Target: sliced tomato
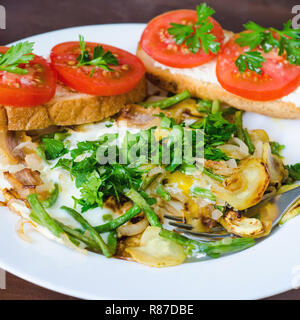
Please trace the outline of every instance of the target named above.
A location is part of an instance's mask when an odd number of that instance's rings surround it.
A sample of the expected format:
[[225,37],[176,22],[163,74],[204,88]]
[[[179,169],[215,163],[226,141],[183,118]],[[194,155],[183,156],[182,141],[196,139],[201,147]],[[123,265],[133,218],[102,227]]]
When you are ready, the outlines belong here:
[[118,66],[111,66],[109,67],[115,71],[106,71],[98,67],[90,66],[77,66],[78,62],[77,59],[81,52],[79,46],[79,42],[66,42],[58,45],[53,48],[50,55],[52,66],[57,72],[60,81],[79,92],[93,95],[110,96],[123,94],[130,91],[135,87],[145,74],[145,68],[141,61],[134,55],[121,49],[111,46],[98,43],[86,42],[86,51],[87,49],[92,57],[94,47],[98,45],[103,47],[105,51],[111,51],[117,58],[119,62]]
[[235,43],[233,38],[224,46],[217,59],[216,73],[218,80],[223,88],[230,92],[242,97],[252,100],[261,101],[266,101],[278,99],[283,97],[294,91],[300,84],[300,67],[289,63],[283,56],[279,56],[274,50],[265,54],[260,48],[254,50],[260,51],[266,60],[262,65],[261,74],[248,70],[241,74],[235,64],[236,59],[244,52],[250,49],[247,47],[241,47]]
[[[153,19],[147,26],[142,35],[140,44],[144,51],[155,60],[165,65],[180,68],[189,68],[201,65],[206,63],[215,57],[215,54],[210,52],[207,54],[201,49],[196,53],[192,53],[185,44],[177,45],[173,37],[166,31],[171,27],[170,23],[186,24],[191,23],[196,23],[197,19],[197,13],[193,10],[175,10],[163,14]],[[216,40],[222,44],[224,37],[223,31],[219,23],[212,18],[208,18],[213,25],[211,33],[216,36]]]
[[[27,64],[18,65],[21,68],[26,69],[29,73],[22,75],[8,72],[0,70],[0,105],[4,105],[20,107],[31,107],[46,103],[54,96],[56,90],[57,80],[56,74],[51,68],[50,64],[42,57],[34,55],[34,58]],[[10,48],[6,47],[0,47],[0,53],[4,53]]]

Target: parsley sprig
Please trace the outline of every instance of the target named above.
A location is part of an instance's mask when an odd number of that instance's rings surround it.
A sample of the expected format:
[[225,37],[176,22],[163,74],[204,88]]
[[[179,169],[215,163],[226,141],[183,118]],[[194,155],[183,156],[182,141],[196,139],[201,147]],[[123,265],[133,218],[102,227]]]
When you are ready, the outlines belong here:
[[19,43],[10,47],[8,51],[5,53],[0,53],[0,70],[18,74],[28,74],[27,70],[19,67],[20,64],[25,64],[32,60],[35,56],[31,53],[33,52],[33,47],[34,43],[33,42],[29,42],[25,42]]
[[278,49],[278,55],[286,57],[287,61],[291,64],[300,65],[300,29],[293,29],[291,26],[291,20],[284,24],[283,29],[279,30],[274,28],[265,28],[253,22],[249,22],[243,26],[248,32],[242,32],[236,40],[234,41],[242,47],[248,46],[250,50],[239,56],[235,63],[240,72],[244,72],[247,66],[251,70],[260,74],[262,65],[265,60],[261,53],[258,51],[250,51],[259,47],[266,53],[267,53],[274,49]]
[[[77,66],[80,66],[89,65],[103,69],[107,71],[114,71],[113,69],[108,66],[110,65],[119,65],[118,59],[115,57],[111,51],[105,51],[103,47],[98,45],[94,48],[92,58],[91,56],[86,48],[86,43],[83,36],[79,34],[79,41],[81,53],[77,58],[78,63]],[[93,70],[91,74],[92,76],[93,72]]]
[[196,53],[202,48],[207,55],[210,51],[215,54],[219,51],[220,47],[220,43],[216,41],[216,37],[210,33],[213,28],[213,24],[209,21],[209,17],[215,13],[215,11],[204,3],[200,4],[196,8],[198,20],[194,25],[189,25],[174,23],[169,23],[172,27],[168,29],[168,33],[174,37],[175,41],[178,45],[185,44],[192,53]]
[[235,64],[238,68],[241,73],[245,72],[247,68],[252,71],[257,72],[255,73],[261,74],[262,63],[266,61],[266,60],[259,51],[248,51],[243,54],[240,55],[235,62]]

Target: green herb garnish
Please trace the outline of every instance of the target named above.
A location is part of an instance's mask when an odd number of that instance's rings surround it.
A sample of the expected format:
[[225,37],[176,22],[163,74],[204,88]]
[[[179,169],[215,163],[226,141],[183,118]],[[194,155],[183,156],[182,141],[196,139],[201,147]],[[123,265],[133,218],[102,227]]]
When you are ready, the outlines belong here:
[[285,147],[285,146],[278,143],[279,142],[272,141],[270,142],[271,150],[272,154],[274,154],[280,157],[281,159],[282,157],[281,152]]
[[235,62],[235,64],[241,73],[245,72],[247,68],[252,71],[257,72],[255,73],[261,74],[262,63],[266,61],[266,60],[259,51],[247,51],[245,52],[239,56]]
[[201,48],[208,55],[209,51],[215,54],[219,51],[220,47],[220,43],[216,41],[216,38],[211,32],[213,28],[213,25],[208,18],[216,12],[204,3],[200,4],[202,5],[198,5],[196,9],[197,13],[197,23],[190,25],[174,23],[170,23],[171,27],[168,29],[168,33],[173,36],[177,44],[180,45],[185,44],[192,53],[197,53]]
[[39,146],[39,151],[44,153],[45,155],[46,160],[54,160],[68,152],[68,149],[67,149],[62,141],[50,138],[44,138],[43,137],[42,142]]
[[25,42],[16,44],[16,45],[11,46],[7,52],[5,53],[0,53],[0,70],[18,74],[28,74],[27,70],[19,67],[20,64],[25,64],[32,60],[33,60],[34,56],[32,53],[33,51],[33,47],[34,43],[33,42],[29,42]]
[[[274,28],[264,28],[253,22],[249,22],[243,26],[248,31],[240,33],[238,38],[234,41],[242,47],[248,46],[250,50],[253,50],[259,47],[266,53],[270,52],[273,49],[278,49],[278,55],[285,56],[288,62],[295,65],[300,65],[300,29],[293,29],[291,25],[291,20],[284,24],[283,29],[279,30]],[[259,51],[246,51],[246,52],[238,57],[235,63],[241,73],[245,71],[247,66],[252,71],[261,74],[262,63],[266,61],[265,59]]]
[[299,180],[300,182],[300,163],[296,163],[298,164],[290,165],[285,166],[285,167],[288,171],[289,175],[289,179],[291,183]]
[[[97,45],[93,50],[93,54],[92,58],[88,51],[86,48],[86,43],[83,36],[79,34],[79,41],[80,45],[81,53],[77,58],[78,63],[77,66],[81,66],[88,65],[97,67],[103,69],[107,71],[114,71],[114,69],[110,68],[109,65],[119,65],[118,59],[117,59],[111,51],[105,51],[103,47]],[[94,68],[91,72],[90,76],[92,76],[95,71],[95,69]]]

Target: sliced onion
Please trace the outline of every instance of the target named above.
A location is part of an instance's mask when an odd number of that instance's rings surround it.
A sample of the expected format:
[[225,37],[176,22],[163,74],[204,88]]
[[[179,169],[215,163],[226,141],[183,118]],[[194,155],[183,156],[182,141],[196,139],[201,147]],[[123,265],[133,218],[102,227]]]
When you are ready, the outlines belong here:
[[172,201],[166,202],[164,203],[162,207],[166,211],[171,215],[177,216],[178,217],[182,217],[183,215],[183,203],[178,201],[170,200]]
[[237,168],[237,163],[235,159],[228,159],[230,160],[225,161],[228,167],[231,168]]
[[279,184],[281,183],[284,176],[284,168],[281,160],[277,157],[272,154],[271,148],[269,143],[264,143],[263,146],[262,158],[268,169],[270,177],[270,183],[274,184],[278,183]]
[[118,233],[122,236],[133,236],[141,233],[148,227],[149,223],[147,219],[145,218],[143,219],[137,223],[130,223],[130,222],[118,228]]
[[27,142],[23,142],[17,145],[13,150],[13,151],[18,150],[20,150],[26,147],[27,148],[31,150],[35,150],[37,146],[33,142],[29,141],[25,141]]
[[32,170],[36,170],[41,171],[43,168],[43,164],[41,158],[36,155],[37,154],[32,153],[25,156],[25,161],[28,167],[32,169]]
[[61,240],[62,239],[64,244],[71,249],[72,249],[84,255],[87,255],[88,253],[89,252],[85,249],[77,246],[71,241],[70,240],[66,234],[64,232],[61,236]]
[[262,159],[260,158],[262,158],[263,148],[263,142],[261,141],[255,141],[254,143],[255,149],[255,153],[254,151],[253,157],[258,158]]
[[31,210],[27,207],[25,202],[23,200],[17,199],[10,199],[7,203],[7,207],[14,212],[22,217],[27,217],[30,213]]
[[31,238],[27,235],[25,234],[24,230],[24,226],[25,224],[29,224],[33,227],[35,228],[37,226],[31,221],[26,219],[20,218],[18,222],[16,228],[18,236],[23,240],[29,243],[33,243],[32,242]]
[[249,151],[247,145],[241,140],[238,138],[234,137],[230,139],[228,144],[225,144],[218,147],[221,150],[227,155],[236,159],[243,159],[249,156]]

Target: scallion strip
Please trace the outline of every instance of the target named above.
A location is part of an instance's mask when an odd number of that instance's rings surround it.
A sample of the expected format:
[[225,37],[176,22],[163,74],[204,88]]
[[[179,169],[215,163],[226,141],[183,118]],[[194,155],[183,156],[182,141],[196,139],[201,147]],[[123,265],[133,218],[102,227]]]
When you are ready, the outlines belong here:
[[203,168],[203,173],[210,177],[211,178],[217,181],[222,182],[225,180],[225,177],[221,175],[216,174],[209,170],[205,168]]

